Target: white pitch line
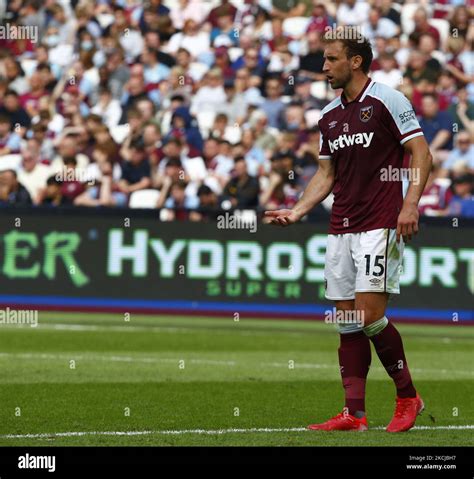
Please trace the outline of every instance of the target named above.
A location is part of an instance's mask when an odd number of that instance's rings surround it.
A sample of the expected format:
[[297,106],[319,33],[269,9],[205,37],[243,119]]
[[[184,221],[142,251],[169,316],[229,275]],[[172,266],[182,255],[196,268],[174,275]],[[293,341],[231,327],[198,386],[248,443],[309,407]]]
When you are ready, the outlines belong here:
[[[183,360],[191,364],[202,365],[227,366],[234,366],[239,365],[237,361],[229,361],[200,358],[193,358],[189,359],[183,358],[136,357],[111,355],[82,355],[39,353],[7,353],[1,352],[0,357],[13,357],[21,359],[31,359],[56,360],[61,359],[68,360],[73,359],[77,361],[94,361],[117,362],[140,363],[157,364],[161,363],[178,364]],[[289,369],[332,369],[337,370],[337,364],[317,363],[306,363],[295,361],[294,368],[289,368],[289,364],[284,362],[263,362],[259,363],[260,366],[269,367],[275,367]],[[411,368],[411,371],[422,374],[446,374],[460,376],[474,376],[474,371],[466,370],[433,369],[425,368]],[[383,367],[374,367],[373,370],[379,372],[384,371]]]
[[[51,329],[61,331],[70,331],[75,332],[79,331],[90,332],[136,332],[159,333],[171,333],[194,334],[198,331],[203,331],[212,330],[213,335],[222,335],[235,334],[245,336],[263,336],[269,334],[265,331],[240,331],[237,329],[217,329],[210,327],[197,330],[197,328],[176,326],[143,326],[125,325],[121,326],[113,325],[105,325],[101,326],[97,325],[65,324],[43,324],[38,324],[38,329]],[[284,333],[290,336],[301,336],[305,334],[304,332],[291,332]],[[25,327],[31,327],[29,325]]]
[[[187,434],[208,435],[238,434],[261,433],[277,433],[300,432],[315,432],[309,430],[305,427],[295,427],[293,428],[234,428],[210,430],[202,429],[197,429],[144,431],[78,431],[54,433],[26,434],[12,434],[0,435],[0,439],[36,439],[64,437],[99,436],[127,436],[158,435],[183,435]],[[474,425],[448,425],[446,426],[416,426],[411,430],[474,430]],[[383,426],[370,428],[370,430],[385,430]]]

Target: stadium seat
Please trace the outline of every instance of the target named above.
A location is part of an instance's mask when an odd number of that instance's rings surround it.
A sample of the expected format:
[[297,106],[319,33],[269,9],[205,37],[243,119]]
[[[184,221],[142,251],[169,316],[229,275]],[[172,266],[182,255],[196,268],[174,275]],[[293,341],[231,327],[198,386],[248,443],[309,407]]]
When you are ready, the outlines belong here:
[[229,48],[228,51],[229,58],[231,62],[234,62],[243,55],[244,52],[242,48],[236,47],[231,47],[233,48]]
[[305,112],[305,120],[308,127],[310,128],[317,125],[321,115],[320,116],[321,110],[317,109],[312,109]]
[[202,79],[209,69],[209,68],[206,64],[199,62],[192,62],[190,65],[190,72],[191,70],[193,72],[192,77],[193,79],[198,80]]
[[129,126],[126,124],[121,124],[123,125],[118,125],[110,129],[110,133],[112,137],[116,143],[121,144],[125,139],[129,132]]
[[207,134],[211,129],[213,125],[216,114],[212,111],[201,111],[203,112],[198,112],[196,115],[199,128],[202,131],[207,135]]
[[327,94],[327,85],[325,81],[316,81],[311,84],[311,95],[319,99],[325,99]]
[[241,136],[241,130],[239,126],[227,126],[225,130],[224,137],[224,139],[228,141],[232,144],[240,142]]
[[437,19],[433,18],[428,20],[429,24],[437,29],[440,35],[441,39],[441,45],[444,46],[449,38],[449,34],[450,26],[448,21],[444,19]]
[[294,38],[298,38],[305,34],[307,28],[310,21],[310,17],[294,17],[290,18],[286,18],[283,22],[283,26],[282,24],[284,34]]
[[15,171],[19,169],[22,161],[22,156],[19,154],[8,154],[10,155],[6,155],[0,156],[0,171],[9,170],[11,169]]
[[134,192],[130,195],[129,204],[129,208],[156,208],[156,207],[160,193],[158,190],[152,189],[146,189],[144,190],[139,190]]
[[415,12],[421,5],[417,3],[404,4],[401,11],[401,19],[402,31],[407,34],[409,34],[413,31],[414,27],[414,23],[413,18]]

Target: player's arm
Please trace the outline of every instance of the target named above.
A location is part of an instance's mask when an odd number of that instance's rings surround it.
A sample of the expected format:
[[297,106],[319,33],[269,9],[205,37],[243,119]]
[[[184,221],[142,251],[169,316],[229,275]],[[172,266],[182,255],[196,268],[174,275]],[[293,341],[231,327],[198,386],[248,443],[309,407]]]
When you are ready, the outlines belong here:
[[418,181],[411,181],[398,218],[397,227],[397,241],[399,241],[401,235],[406,243],[412,236],[418,232],[418,221],[419,217],[418,204],[425,187],[431,169],[432,161],[432,156],[424,136],[417,136],[404,143],[404,148],[411,156],[411,161],[410,166],[412,173],[412,178]]
[[334,183],[334,162],[330,159],[319,159],[319,167],[316,173],[308,184],[302,196],[292,209],[285,209],[270,211],[265,211],[265,215],[269,220],[270,223],[283,226],[287,226],[298,221],[304,216],[313,208],[327,197],[332,190]]

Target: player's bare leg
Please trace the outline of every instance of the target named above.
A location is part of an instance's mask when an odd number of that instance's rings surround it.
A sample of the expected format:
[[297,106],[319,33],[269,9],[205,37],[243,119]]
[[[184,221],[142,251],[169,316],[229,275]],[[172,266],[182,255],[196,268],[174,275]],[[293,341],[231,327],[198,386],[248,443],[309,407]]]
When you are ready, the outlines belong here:
[[[345,405],[343,412],[323,423],[310,425],[308,429],[329,431],[336,430],[367,431],[367,420],[365,412],[365,384],[371,360],[370,340],[358,325],[352,325],[348,328],[341,327],[340,332],[340,346],[338,351],[341,376],[345,394]],[[354,312],[355,300],[335,301],[337,311]]]
[[424,405],[422,400],[414,388],[406,359],[402,340],[398,331],[392,323],[388,321],[385,312],[389,296],[388,293],[356,293],[355,309],[363,312],[364,324],[363,331],[373,343],[378,356],[387,372],[394,382],[397,390],[396,407],[394,416],[387,428],[387,432],[400,432],[409,430],[415,423],[417,415],[423,411]]

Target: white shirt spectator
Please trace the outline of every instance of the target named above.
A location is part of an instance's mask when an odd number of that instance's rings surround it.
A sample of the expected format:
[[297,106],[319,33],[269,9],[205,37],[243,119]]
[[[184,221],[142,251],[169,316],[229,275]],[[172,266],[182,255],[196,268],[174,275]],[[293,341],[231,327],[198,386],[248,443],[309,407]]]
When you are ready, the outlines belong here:
[[171,7],[170,15],[173,25],[176,29],[181,30],[183,27],[185,21],[189,19],[195,20],[197,23],[201,24],[206,18],[210,10],[205,6],[201,0],[182,0],[176,4],[172,9]]
[[398,28],[396,24],[391,20],[383,17],[379,19],[375,28],[373,26],[370,22],[364,22],[362,26],[362,33],[372,42],[376,37],[391,38],[398,34]]
[[362,0],[356,2],[352,7],[346,3],[342,3],[339,7],[337,11],[337,23],[343,25],[361,25],[367,21],[370,8],[370,4]]
[[371,76],[374,81],[387,85],[395,89],[399,87],[402,81],[403,77],[402,72],[398,69],[393,69],[386,73],[384,70],[378,70],[372,73]]
[[169,53],[174,54],[178,51],[179,48],[183,48],[190,52],[191,55],[196,59],[200,54],[208,52],[210,49],[210,38],[209,33],[201,31],[195,35],[186,35],[180,32],[173,35],[170,39],[168,44],[167,49]]
[[219,112],[224,110],[227,99],[223,86],[214,87],[204,86],[199,89],[194,97],[193,97],[191,105],[191,113],[195,115],[200,112],[205,111]]
[[112,99],[107,105],[104,105],[99,103],[91,109],[91,113],[100,115],[107,126],[110,129],[118,125],[122,114],[122,109],[120,103],[120,101],[116,99]]
[[34,169],[28,172],[22,167],[18,172],[18,180],[28,191],[33,201],[36,199],[40,190],[46,187],[46,183],[48,178],[53,175],[53,171],[49,166],[39,163],[35,165]]

